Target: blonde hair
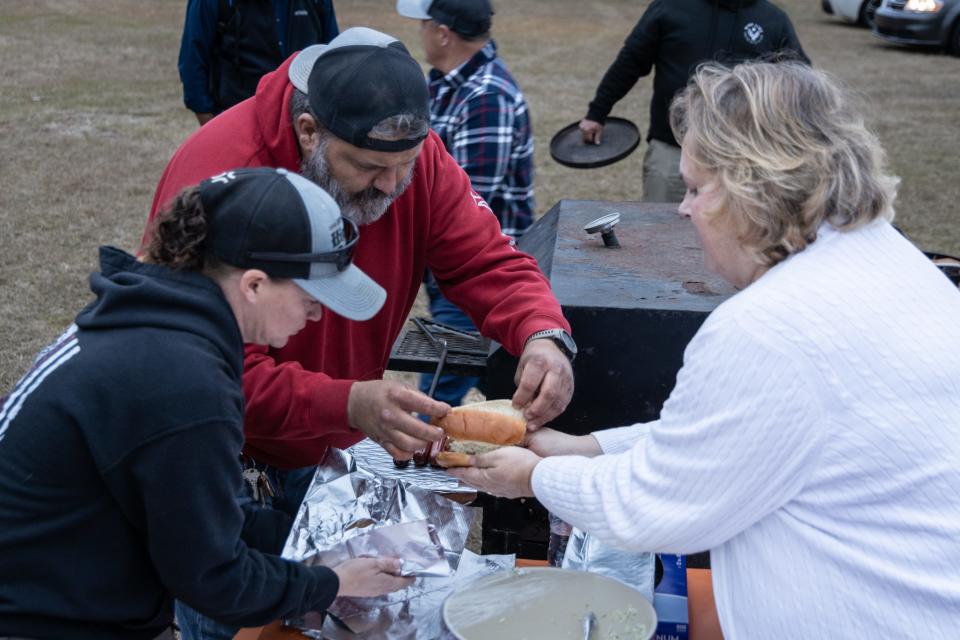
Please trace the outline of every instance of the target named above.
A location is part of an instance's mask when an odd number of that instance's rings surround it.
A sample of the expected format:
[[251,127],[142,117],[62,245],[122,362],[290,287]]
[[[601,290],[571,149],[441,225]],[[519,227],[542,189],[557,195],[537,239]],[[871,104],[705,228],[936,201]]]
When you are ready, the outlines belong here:
[[816,240],[816,231],[824,219],[840,230],[856,229],[879,217],[892,221],[897,179],[885,174],[885,155],[876,137],[866,129],[862,117],[850,106],[850,99],[828,75],[799,62],[747,62],[731,68],[710,62],[698,67],[686,89],[675,97],[670,110],[671,127],[679,141],[689,132],[687,155],[701,168],[716,176],[724,196],[718,209],[730,214],[743,244],[756,253],[757,261],[770,267]]

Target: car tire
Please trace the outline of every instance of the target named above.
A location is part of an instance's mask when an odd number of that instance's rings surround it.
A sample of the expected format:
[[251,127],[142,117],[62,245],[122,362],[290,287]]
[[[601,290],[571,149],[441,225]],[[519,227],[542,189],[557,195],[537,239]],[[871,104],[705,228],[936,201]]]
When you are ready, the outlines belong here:
[[860,7],[858,15],[858,23],[872,30],[874,26],[876,12],[882,3],[882,0],[864,0]]
[[953,26],[950,38],[948,39],[947,50],[951,55],[960,57],[960,19],[958,19]]

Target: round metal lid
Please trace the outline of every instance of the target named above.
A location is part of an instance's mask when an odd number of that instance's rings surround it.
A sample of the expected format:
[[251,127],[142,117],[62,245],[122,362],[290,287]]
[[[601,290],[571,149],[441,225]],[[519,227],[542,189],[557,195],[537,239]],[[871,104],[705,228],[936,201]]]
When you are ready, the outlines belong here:
[[526,638],[530,640],[580,640],[583,636],[583,618],[592,611],[598,621],[593,638],[626,638],[648,640],[654,637],[657,621],[655,610],[641,593],[613,578],[597,574],[552,568],[529,568],[495,573],[476,580],[449,597],[443,605],[443,620],[458,640],[503,640],[507,638]]
[[617,117],[609,117],[605,122],[600,145],[583,143],[578,121],[566,126],[553,136],[550,145],[551,157],[559,163],[572,168],[595,168],[605,166],[623,159],[635,150],[640,142],[640,132],[636,125],[629,120]]
[[614,226],[619,223],[621,216],[619,212],[612,212],[610,213],[595,219],[587,223],[584,227],[584,229],[587,233],[592,234],[606,230]]

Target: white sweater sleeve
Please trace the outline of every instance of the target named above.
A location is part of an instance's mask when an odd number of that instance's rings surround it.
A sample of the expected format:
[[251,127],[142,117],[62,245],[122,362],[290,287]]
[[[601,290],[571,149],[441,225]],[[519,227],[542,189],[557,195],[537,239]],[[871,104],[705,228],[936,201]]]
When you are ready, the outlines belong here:
[[[760,323],[729,316],[709,319],[687,347],[677,383],[658,420],[627,452],[590,458],[567,456],[545,459],[536,466],[532,480],[534,493],[552,513],[611,544],[636,550],[692,553],[717,546],[779,508],[800,490],[812,469],[824,430],[815,390],[818,378],[803,356]],[[621,438],[612,436],[608,441],[612,450]]]
[[647,437],[654,422],[649,423],[639,423],[634,425],[616,428],[611,428],[590,433],[598,442],[604,454],[620,453],[629,450],[638,442]]

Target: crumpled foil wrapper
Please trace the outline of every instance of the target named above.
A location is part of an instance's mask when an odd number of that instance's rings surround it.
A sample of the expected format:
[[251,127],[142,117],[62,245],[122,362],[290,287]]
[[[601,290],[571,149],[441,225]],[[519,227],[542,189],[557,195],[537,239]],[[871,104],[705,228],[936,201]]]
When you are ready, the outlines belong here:
[[654,595],[655,581],[655,558],[653,553],[628,551],[610,546],[592,535],[574,527],[571,532],[562,563],[562,569],[581,570],[612,577],[639,591],[652,603]]
[[382,447],[366,438],[348,450],[358,467],[372,472],[382,479],[390,479],[400,481],[418,488],[433,491],[451,497],[459,502],[469,502],[476,498],[477,491],[464,485],[456,478],[450,475],[444,470],[428,466],[418,467],[411,462],[404,468],[397,468],[389,454]]
[[408,588],[376,598],[337,598],[330,608],[330,617],[318,612],[285,622],[311,637],[331,640],[363,638],[452,638],[442,621],[441,609],[444,599],[472,579],[515,565],[513,556],[477,556],[463,548],[477,509],[463,505],[477,496],[474,490],[461,486],[458,480],[437,469],[410,467],[398,470],[389,455],[373,442],[363,441],[346,452],[331,448],[318,468],[298,513],[282,554],[284,558],[309,564],[335,565],[353,557],[378,555],[404,558],[402,573],[416,578]]

